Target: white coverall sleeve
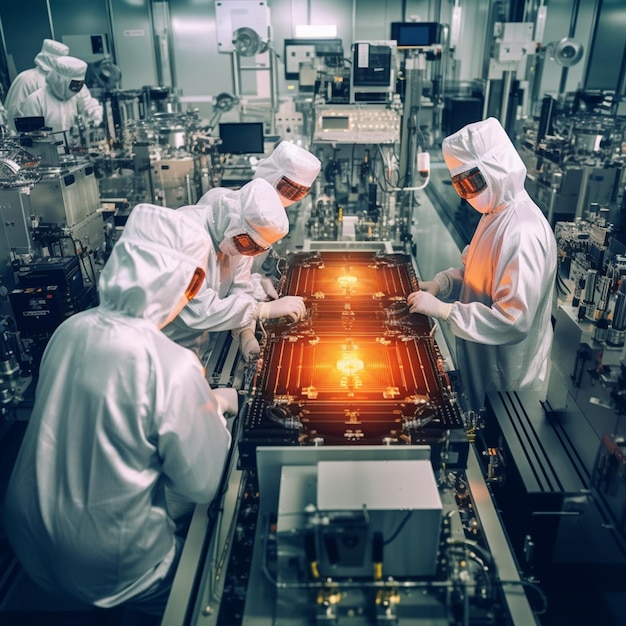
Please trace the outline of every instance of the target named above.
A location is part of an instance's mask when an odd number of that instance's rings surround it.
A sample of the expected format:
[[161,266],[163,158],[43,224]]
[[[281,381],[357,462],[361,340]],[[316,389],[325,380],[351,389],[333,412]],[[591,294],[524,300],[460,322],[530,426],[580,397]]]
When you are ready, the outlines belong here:
[[[173,395],[166,400],[159,431],[158,449],[163,465],[167,489],[193,502],[200,503],[210,502],[216,494],[231,443],[231,438],[218,399],[209,387],[204,377],[200,363],[193,354],[189,353],[188,357],[191,365],[178,367],[175,375],[181,378],[178,384],[169,385]],[[198,371],[190,373],[190,368]]]
[[254,298],[258,301],[277,300],[279,296],[270,277],[264,276],[258,273],[253,273],[251,276],[252,291]]
[[432,279],[439,284],[439,290],[438,297],[443,300],[453,301],[458,300],[460,293],[461,287],[464,277],[464,268],[469,249],[469,244],[462,250],[461,259],[463,266],[459,268],[450,268],[436,274]]
[[232,260],[236,267],[231,268],[230,286],[226,294],[221,298],[217,288],[212,288],[207,285],[192,299],[179,315],[180,319],[189,327],[196,330],[216,332],[237,329],[255,324],[257,303],[250,280],[250,270],[252,263],[252,257],[242,257]]
[[4,106],[3,106],[1,102],[0,103],[0,125],[5,126],[9,125],[8,124],[8,113]]
[[103,120],[103,107],[99,101],[92,96],[86,85],[83,85],[79,92],[77,97],[78,113],[87,118],[87,121],[92,121],[95,126],[99,126]]
[[256,320],[256,310],[258,303],[251,294],[237,293],[221,298],[215,290],[207,288],[195,297],[183,310],[179,315],[186,325],[197,330],[208,330],[214,332],[239,328],[251,325]]
[[10,121],[11,128],[14,128],[14,124],[13,119],[17,117],[21,117],[25,116],[23,112],[23,105],[28,95],[38,88],[30,84],[29,81],[18,75],[10,86],[5,99],[4,105],[7,110]]
[[543,295],[543,286],[536,276],[543,274],[541,269],[546,263],[546,252],[540,242],[534,237],[519,232],[500,249],[500,257],[493,263],[492,296],[492,304],[477,302],[462,303],[454,302],[448,321],[454,334],[460,338],[489,345],[515,344],[524,339],[532,327],[539,304]]
[[26,117],[36,117],[41,116],[45,117],[44,111],[40,100],[36,96],[36,92],[29,95],[24,102],[21,107],[21,116]]
[[238,294],[245,294],[254,298],[254,287],[252,282],[251,273],[254,258],[250,257],[241,256],[237,262],[235,267],[232,285],[229,290],[229,295]]

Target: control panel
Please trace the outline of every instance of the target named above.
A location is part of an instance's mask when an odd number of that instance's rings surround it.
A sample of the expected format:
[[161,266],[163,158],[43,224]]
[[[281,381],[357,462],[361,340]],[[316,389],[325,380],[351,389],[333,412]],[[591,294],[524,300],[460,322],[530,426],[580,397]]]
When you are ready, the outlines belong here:
[[400,139],[401,120],[399,111],[387,106],[371,105],[337,105],[316,107],[314,142],[373,144],[383,144],[398,143]]

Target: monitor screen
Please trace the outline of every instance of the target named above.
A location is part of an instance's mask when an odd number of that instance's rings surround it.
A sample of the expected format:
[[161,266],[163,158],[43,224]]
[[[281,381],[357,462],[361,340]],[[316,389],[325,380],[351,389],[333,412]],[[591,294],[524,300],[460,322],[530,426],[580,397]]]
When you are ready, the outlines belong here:
[[241,122],[237,123],[219,123],[219,134],[221,142],[218,147],[220,153],[241,154],[264,154],[264,131],[262,122]]
[[16,130],[19,133],[32,132],[37,131],[45,127],[45,121],[44,117],[38,116],[34,116],[30,117],[22,117],[14,118],[14,122]]
[[397,41],[397,48],[413,48],[429,46],[439,42],[439,24],[430,22],[391,22],[391,39]]

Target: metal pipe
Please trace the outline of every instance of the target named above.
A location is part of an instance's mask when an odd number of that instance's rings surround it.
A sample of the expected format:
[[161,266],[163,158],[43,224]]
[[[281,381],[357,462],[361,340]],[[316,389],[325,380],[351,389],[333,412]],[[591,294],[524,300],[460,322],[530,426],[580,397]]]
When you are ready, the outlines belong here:
[[501,110],[500,117],[500,121],[503,127],[507,129],[507,121],[509,98],[510,91],[511,89],[512,79],[514,72],[510,70],[504,71],[504,80],[502,92]]
[[[579,8],[580,0],[575,0],[572,9],[571,17],[568,35],[570,38],[574,37],[576,28]],[[566,88],[568,73],[568,67],[563,67],[561,75],[560,83],[558,93],[561,94],[565,92]]]
[[591,269],[587,270],[587,274],[584,297],[583,302],[588,305],[594,303],[595,297],[595,291],[597,276],[597,270]]
[[612,328],[617,331],[622,331],[626,330],[626,283],[622,282],[616,296],[612,320]]

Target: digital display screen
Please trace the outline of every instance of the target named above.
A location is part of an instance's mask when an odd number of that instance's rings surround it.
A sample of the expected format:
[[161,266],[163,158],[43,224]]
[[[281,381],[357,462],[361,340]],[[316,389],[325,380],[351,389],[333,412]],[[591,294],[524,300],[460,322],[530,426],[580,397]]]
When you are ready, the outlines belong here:
[[425,47],[438,43],[439,35],[439,24],[428,22],[391,22],[391,39],[397,41],[397,48],[404,48]]
[[264,131],[262,122],[242,122],[238,123],[219,123],[219,132],[221,143],[218,148],[221,153],[240,154],[264,154]]
[[45,118],[41,116],[33,116],[29,117],[22,117],[14,118],[14,121],[17,132],[20,133],[32,132],[37,131],[41,129],[45,126]]
[[349,130],[349,122],[350,120],[348,116],[334,116],[330,117],[322,117],[322,130]]

